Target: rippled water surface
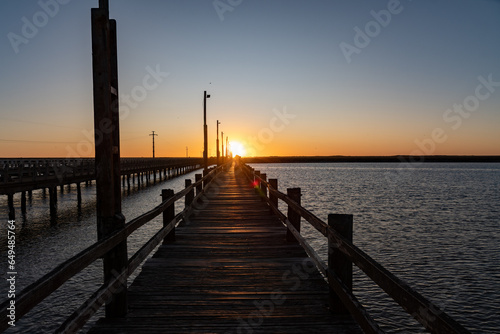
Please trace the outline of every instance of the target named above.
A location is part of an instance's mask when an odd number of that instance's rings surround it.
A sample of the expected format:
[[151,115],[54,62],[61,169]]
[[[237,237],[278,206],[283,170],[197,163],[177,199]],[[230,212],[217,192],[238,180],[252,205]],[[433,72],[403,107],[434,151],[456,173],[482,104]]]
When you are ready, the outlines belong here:
[[[443,309],[474,333],[500,333],[500,164],[430,163],[408,167],[397,164],[336,163],[329,164],[252,164],[256,169],[267,173],[268,178],[278,178],[280,191],[290,187],[302,187],[302,204],[326,222],[328,213],[348,213],[354,215],[354,242],[372,257]],[[95,186],[82,186],[83,206],[78,210],[74,188],[59,195],[57,221],[50,221],[47,198],[38,190],[28,202],[27,215],[23,217],[17,209],[17,234],[18,289],[22,289],[66,259],[96,241]],[[102,283],[101,264],[97,263],[63,286],[44,302],[32,311],[6,333],[51,332]],[[391,333],[419,333],[423,331],[418,323],[405,313],[359,272],[355,271],[354,292],[385,330]],[[177,192],[183,188],[185,178],[194,179],[194,172],[183,177],[138,190],[134,189],[123,197],[123,211],[128,221],[159,204],[161,188],[171,188]],[[4,273],[6,267],[6,240],[7,202],[5,196],[0,199],[0,272]],[[161,216],[139,230],[129,241],[129,255],[134,252],[161,226]],[[316,249],[326,258],[326,241],[303,223],[303,229]],[[5,298],[6,282],[2,274],[0,301]],[[18,193],[15,198],[16,209],[20,207]]]
[[[429,163],[407,166],[400,164],[336,163],[332,164],[251,164],[255,169],[267,174],[267,178],[277,178],[281,192],[286,192],[286,188],[297,187],[302,188],[302,204],[325,222],[329,213],[354,214],[354,243],[380,263],[444,310],[472,332],[479,333],[500,333],[500,164],[462,163]],[[384,329],[391,333],[424,332],[418,323],[405,313],[361,272],[357,270],[354,274],[354,292]],[[322,236],[307,229],[307,223],[303,223],[303,231],[308,231],[311,242],[325,259],[327,254],[326,241]]]

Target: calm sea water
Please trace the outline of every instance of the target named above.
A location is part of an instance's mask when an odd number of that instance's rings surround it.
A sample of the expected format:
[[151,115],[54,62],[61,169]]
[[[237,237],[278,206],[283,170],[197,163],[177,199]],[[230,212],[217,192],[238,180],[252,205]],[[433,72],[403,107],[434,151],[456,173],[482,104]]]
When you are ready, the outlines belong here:
[[[477,333],[500,333],[500,163],[430,163],[407,166],[400,164],[337,163],[332,164],[251,164],[255,169],[268,174],[267,178],[278,178],[278,188],[283,192],[292,187],[302,187],[302,204],[326,222],[329,213],[354,214],[354,243],[385,267],[440,307],[471,331]],[[379,288],[372,283],[359,269],[354,272],[354,293],[386,331],[393,333],[417,333],[424,332],[419,324],[409,316]],[[309,236],[309,240],[326,260],[327,254],[326,239],[303,223],[303,229]]]
[[[302,187],[302,204],[326,222],[328,213],[354,213],[354,242],[377,261],[438,305],[474,333],[498,333],[500,329],[500,164],[430,163],[406,167],[396,164],[372,164],[336,163],[332,164],[252,164],[256,169],[266,172],[269,178],[278,178],[280,190],[285,191],[287,187]],[[19,275],[17,285],[18,289],[25,287],[66,259],[92,244],[96,240],[95,211],[95,187],[82,187],[84,205],[78,211],[75,188],[59,196],[57,221],[50,221],[48,201],[41,192],[33,192],[25,218],[18,211],[16,257]],[[10,329],[6,333],[51,332],[101,284],[101,263],[96,263],[63,286]],[[423,333],[420,326],[388,298],[359,271],[355,271],[354,292],[384,329],[391,333]],[[186,178],[194,179],[194,172],[185,176],[123,195],[123,211],[129,221],[160,203],[161,188],[182,189]],[[161,216],[138,231],[129,242],[130,255],[161,227]],[[303,222],[303,231],[317,250],[326,258],[326,241]],[[6,267],[6,223],[1,223],[0,231],[0,272],[4,273]],[[0,198],[0,220],[7,222],[7,198]],[[6,298],[6,282],[2,274],[0,301]],[[19,208],[19,194],[15,204]]]

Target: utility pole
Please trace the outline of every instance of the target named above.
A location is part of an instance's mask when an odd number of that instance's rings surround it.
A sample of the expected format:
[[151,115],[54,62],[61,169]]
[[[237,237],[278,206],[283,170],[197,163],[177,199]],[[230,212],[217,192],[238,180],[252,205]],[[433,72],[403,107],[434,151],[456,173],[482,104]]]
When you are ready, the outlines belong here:
[[222,124],[218,121],[220,120],[217,120],[217,125],[216,129],[217,133],[216,145],[217,149],[216,147],[217,162],[217,166],[219,166],[220,153],[219,148],[219,124]]
[[208,149],[207,134],[208,132],[206,118],[206,99],[211,97],[210,96],[209,94],[208,96],[206,91],[204,91],[204,149],[203,153],[204,163],[204,170],[207,171],[208,169]]
[[155,136],[158,136],[158,134],[155,134],[155,131],[152,131],[152,134],[149,135],[152,136],[152,140],[153,154],[153,158],[155,158]]

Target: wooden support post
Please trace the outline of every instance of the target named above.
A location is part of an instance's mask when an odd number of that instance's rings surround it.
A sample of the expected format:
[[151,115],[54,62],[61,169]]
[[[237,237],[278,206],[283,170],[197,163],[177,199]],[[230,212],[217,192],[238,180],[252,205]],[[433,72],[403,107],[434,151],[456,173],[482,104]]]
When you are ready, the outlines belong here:
[[[265,200],[266,197],[267,199],[267,187],[264,182],[260,182],[261,195],[263,200]],[[261,177],[264,180],[262,181],[267,181],[267,174],[262,172]]]
[[63,183],[60,187],[60,193],[63,194],[64,194],[64,187]]
[[[293,210],[291,206],[288,206],[288,219],[298,232],[300,232],[301,217],[300,214]],[[289,188],[288,187],[287,192],[288,197],[300,205],[301,203],[301,188]],[[297,241],[296,239],[291,232],[287,229],[286,238],[287,241]]]
[[24,215],[26,212],[26,192],[24,191],[22,192],[21,193],[21,211]]
[[[96,208],[98,239],[102,239],[124,227],[125,221],[121,211],[120,162],[118,98],[118,86],[116,32],[116,21],[109,19],[109,6],[107,0],[99,0],[100,8],[91,10],[92,18],[92,45],[94,112],[95,145],[96,193]],[[124,270],[128,264],[126,244],[126,239],[103,256],[104,281],[108,281]],[[122,317],[127,314],[126,281],[113,295],[111,299],[106,305],[106,317],[111,318]]]
[[53,186],[55,187],[49,187],[49,203],[50,215],[51,217],[55,217],[57,213],[57,187]]
[[[185,206],[186,208],[190,206],[192,204],[194,197],[194,189],[190,189],[192,190],[188,192],[185,197]],[[188,188],[192,183],[191,179],[186,179],[185,182],[185,187]]]
[[[170,205],[172,206],[167,207],[165,211],[163,213],[163,226],[167,226],[175,217],[175,204]],[[163,240],[163,244],[173,243],[175,240],[175,225],[174,228],[167,235]],[[174,196],[174,190],[170,189],[163,189],[162,192],[162,201],[165,201],[169,199]]]
[[[270,192],[269,195],[270,200],[273,206],[277,208],[278,208],[278,198]],[[269,179],[269,182],[272,188],[273,188],[276,190],[278,190],[278,179]]]
[[[328,246],[328,268],[333,271],[342,282],[352,291],[352,263],[347,256],[339,250],[337,243],[329,237]],[[353,215],[349,214],[328,214],[328,225],[332,227],[338,233],[352,243],[353,235]],[[329,295],[330,307],[332,311],[337,314],[347,314],[350,312],[343,304],[332,288],[330,288]]]
[[130,191],[130,174],[127,174],[126,176],[127,190]]
[[156,172],[158,171],[154,170],[153,173],[153,182],[156,183]]
[[[196,196],[198,196],[201,192],[203,188],[203,185],[201,184],[196,187]],[[195,174],[195,182],[197,182],[201,180],[202,178],[202,174]]]
[[8,194],[8,201],[9,215],[9,220],[15,220],[15,216],[14,199],[14,194]]
[[80,207],[82,203],[81,188],[81,187],[80,183],[76,183],[77,191],[77,203],[78,207]]

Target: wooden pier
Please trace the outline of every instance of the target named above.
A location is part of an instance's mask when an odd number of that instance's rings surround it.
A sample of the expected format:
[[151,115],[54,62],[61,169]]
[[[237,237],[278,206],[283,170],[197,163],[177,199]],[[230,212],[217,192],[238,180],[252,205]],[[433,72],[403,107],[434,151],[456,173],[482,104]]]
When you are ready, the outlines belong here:
[[208,204],[197,212],[194,218],[186,220],[175,232],[175,241],[161,246],[153,257],[143,266],[142,271],[129,288],[128,296],[129,310],[127,318],[103,319],[89,333],[335,333],[361,333],[360,329],[350,316],[332,314],[329,305],[329,290],[328,285],[302,247],[296,242],[286,240],[286,228],[257,194],[241,171],[237,173],[232,169],[219,176],[216,191],[210,193],[204,200]]
[[[95,132],[103,135],[95,143],[96,208],[98,237],[95,243],[62,263],[16,295],[15,300],[4,300],[0,306],[0,331],[7,329],[9,316],[14,321],[24,316],[70,279],[96,262],[103,263],[103,284],[90,296],[61,324],[56,333],[77,333],[104,304],[106,317],[99,320],[89,332],[94,333],[358,333],[384,333],[353,293],[352,269],[354,264],[428,331],[434,333],[469,333],[465,328],[353,244],[352,239],[353,214],[330,214],[326,223],[301,206],[301,188],[288,188],[286,194],[278,191],[278,179],[271,179],[239,161],[218,164],[212,169],[205,160],[203,174],[195,174],[195,182],[186,179],[185,189],[177,193],[170,189],[162,189],[162,202],[155,208],[135,218],[124,217],[121,211],[122,176],[145,171],[130,169],[120,160],[116,30],[116,20],[109,20],[109,5],[107,0],[99,0],[99,8],[92,8],[92,47],[94,78],[94,114]],[[130,235],[159,215],[163,215],[163,226],[132,256],[128,257],[127,242]],[[326,263],[308,243],[301,233],[301,222],[307,222],[321,234],[328,246],[328,259]],[[65,183],[65,178],[49,168],[41,172],[36,169],[29,177],[53,178],[51,182]],[[26,176],[23,164],[18,171],[4,173],[0,183],[11,182],[11,194],[15,181]],[[129,287],[127,279],[145,261],[141,272]],[[175,207],[180,200],[184,200],[184,209],[176,215]],[[278,208],[280,199],[288,209],[286,216]],[[101,128],[103,124],[112,124],[112,132]],[[154,256],[146,261],[147,257],[161,244]],[[61,184],[52,184],[52,197],[56,186]],[[9,195],[9,208],[13,199]]]
[[[96,179],[95,159],[90,158],[56,159],[0,159],[0,195],[8,195],[9,219],[14,220],[16,216],[14,204],[14,194],[21,193],[21,213],[27,213],[27,197],[31,195],[34,190],[41,189],[48,192],[50,200],[50,211],[52,215],[56,215],[57,205],[57,186],[63,194],[65,186],[76,185],[78,205],[81,206],[81,183],[89,184]],[[129,190],[136,182],[139,187],[153,183],[175,177],[192,171],[201,167],[202,159],[198,158],[122,158],[120,174],[122,187]]]

